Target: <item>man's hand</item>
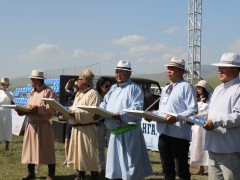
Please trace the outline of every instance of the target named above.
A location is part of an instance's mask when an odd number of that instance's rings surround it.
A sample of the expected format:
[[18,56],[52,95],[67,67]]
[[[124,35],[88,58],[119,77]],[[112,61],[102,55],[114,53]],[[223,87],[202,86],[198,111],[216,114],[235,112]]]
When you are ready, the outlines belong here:
[[115,120],[119,120],[120,122],[121,118],[119,112],[116,113],[112,116]]
[[177,118],[175,116],[167,115],[166,118],[168,124],[175,124],[173,123],[177,122]]
[[71,110],[69,114],[70,116],[75,118],[75,111],[73,110]]
[[21,116],[25,115],[25,112],[19,110],[15,110],[19,116]]
[[32,113],[36,114],[38,111],[38,106],[36,105],[29,105],[28,108],[30,113]]
[[214,129],[215,128],[211,119],[209,119],[204,123],[203,127],[205,130],[210,131]]

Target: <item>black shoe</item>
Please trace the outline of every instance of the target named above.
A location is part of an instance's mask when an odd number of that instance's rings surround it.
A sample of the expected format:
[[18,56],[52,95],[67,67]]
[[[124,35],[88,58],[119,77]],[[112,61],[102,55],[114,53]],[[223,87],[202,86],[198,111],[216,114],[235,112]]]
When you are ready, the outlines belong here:
[[83,171],[78,171],[77,176],[75,179],[76,180],[85,180],[85,173],[87,172]]
[[99,176],[104,177],[105,177],[105,170],[101,170],[99,174]]
[[29,174],[23,178],[21,179],[24,180],[31,180],[35,179],[35,174]]
[[91,178],[89,179],[93,180],[97,180],[98,175],[99,177],[98,171],[91,171]]

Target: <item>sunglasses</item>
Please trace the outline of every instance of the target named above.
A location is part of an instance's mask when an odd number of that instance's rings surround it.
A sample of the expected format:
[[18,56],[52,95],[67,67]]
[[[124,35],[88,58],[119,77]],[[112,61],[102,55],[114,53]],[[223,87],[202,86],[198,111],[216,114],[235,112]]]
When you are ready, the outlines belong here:
[[109,85],[103,85],[102,87],[106,88],[110,88],[111,87],[110,83]]
[[107,88],[107,89],[111,87],[111,83],[107,81],[108,82],[105,82],[102,86],[102,87]]

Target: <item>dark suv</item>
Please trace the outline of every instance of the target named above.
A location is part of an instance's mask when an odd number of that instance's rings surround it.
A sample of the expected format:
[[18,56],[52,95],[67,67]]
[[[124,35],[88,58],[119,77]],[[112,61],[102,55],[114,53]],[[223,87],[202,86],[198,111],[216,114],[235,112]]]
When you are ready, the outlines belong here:
[[[159,99],[161,92],[161,88],[158,82],[153,80],[143,78],[135,77],[131,77],[131,80],[136,83],[141,87],[142,87],[144,94],[144,110],[157,110],[159,102],[154,102],[158,99]],[[74,76],[62,75],[60,77],[60,85],[59,102],[63,105],[65,106],[67,103],[68,99],[67,94],[65,90],[65,86],[67,82],[69,79],[73,79],[77,80],[78,78],[78,76]],[[94,84],[96,84],[97,80],[101,77],[106,77],[110,79],[114,83],[112,84],[116,83],[115,77],[113,76],[101,75],[103,76],[96,76],[94,80]]]

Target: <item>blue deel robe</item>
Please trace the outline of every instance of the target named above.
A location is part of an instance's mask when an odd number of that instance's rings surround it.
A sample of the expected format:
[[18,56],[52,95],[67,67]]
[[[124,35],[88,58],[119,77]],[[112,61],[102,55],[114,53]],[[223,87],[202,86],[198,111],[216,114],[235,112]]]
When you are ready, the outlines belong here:
[[109,92],[105,96],[103,101],[99,107],[104,109],[113,113],[119,112],[121,117],[121,121],[112,119],[105,119],[105,124],[110,130],[119,128],[128,124],[140,124],[136,129],[119,134],[111,134],[109,142],[108,149],[106,167],[106,177],[112,179],[116,179],[120,178],[124,180],[139,180],[153,173],[147,150],[142,130],[140,125],[141,123],[141,118],[121,111],[124,109],[135,110],[142,110],[143,107],[144,97],[141,87],[130,80],[126,82],[118,85],[117,84],[113,85]]

